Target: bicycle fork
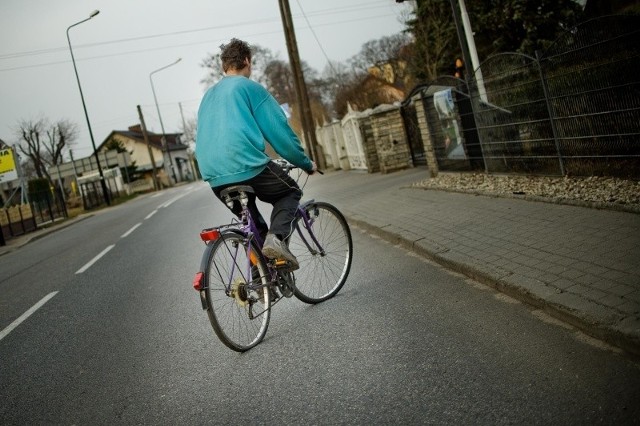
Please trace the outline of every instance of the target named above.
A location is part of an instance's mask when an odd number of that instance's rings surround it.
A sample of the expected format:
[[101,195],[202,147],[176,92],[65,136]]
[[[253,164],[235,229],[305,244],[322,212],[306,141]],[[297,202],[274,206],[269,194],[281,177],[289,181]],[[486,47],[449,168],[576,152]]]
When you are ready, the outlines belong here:
[[[301,239],[311,254],[314,256],[318,254],[323,258],[326,254],[324,249],[313,233],[312,228],[314,221],[313,219],[307,210],[307,208],[312,206],[313,200],[311,200],[299,207],[300,215],[304,222],[303,226],[306,230],[312,241],[312,243],[309,242],[300,228],[298,223],[296,223],[296,229]],[[313,207],[314,211],[318,214],[317,208]]]

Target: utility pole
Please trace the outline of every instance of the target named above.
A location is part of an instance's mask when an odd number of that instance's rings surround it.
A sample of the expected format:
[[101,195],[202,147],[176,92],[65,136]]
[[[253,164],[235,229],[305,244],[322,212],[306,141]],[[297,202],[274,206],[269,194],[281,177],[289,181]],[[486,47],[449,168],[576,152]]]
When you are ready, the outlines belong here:
[[324,157],[318,148],[314,125],[306,85],[301,67],[294,27],[288,0],[279,0],[279,4],[287,46],[291,66],[294,77],[294,81],[298,103],[300,107],[301,121],[306,142],[308,143],[310,158],[316,162],[319,169],[325,169]]
[[147,131],[142,112],[140,105],[137,105],[138,114],[141,124],[141,128],[143,135],[144,140],[147,146],[150,159],[152,166],[152,175],[154,187],[157,192],[160,188],[157,180],[156,171],[156,166],[153,154],[152,149],[149,142]]
[[479,67],[479,63],[474,38],[464,0],[457,0],[459,9],[456,4],[456,0],[450,0],[457,33],[464,60],[464,66],[467,84],[470,84],[475,81],[478,89],[478,95],[482,101],[487,102],[486,91],[481,71]]

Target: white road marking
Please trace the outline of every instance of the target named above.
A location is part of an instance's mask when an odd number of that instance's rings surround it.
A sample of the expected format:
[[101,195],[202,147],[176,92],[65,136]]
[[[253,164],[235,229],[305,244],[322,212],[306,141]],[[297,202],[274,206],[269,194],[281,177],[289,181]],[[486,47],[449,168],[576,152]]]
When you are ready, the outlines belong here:
[[192,192],[194,188],[192,187],[188,187],[183,193],[175,197],[160,205],[158,208],[165,208],[169,206],[175,202],[176,201]]
[[178,196],[177,196],[160,205],[158,208],[165,208],[169,206],[179,199],[185,195],[187,194],[183,194]]
[[124,238],[131,234],[131,233],[141,225],[141,223],[139,223],[135,225],[121,236],[120,238]]
[[5,337],[19,325],[46,303],[48,301],[58,293],[58,291],[54,291],[46,296],[15,320],[8,326],[0,332],[0,341]]
[[106,248],[100,253],[76,272],[76,274],[80,274],[84,272],[88,269],[102,257],[109,251],[115,247],[115,245],[111,245]]
[[146,220],[150,218],[157,213],[158,209],[154,210],[145,217],[145,221]]

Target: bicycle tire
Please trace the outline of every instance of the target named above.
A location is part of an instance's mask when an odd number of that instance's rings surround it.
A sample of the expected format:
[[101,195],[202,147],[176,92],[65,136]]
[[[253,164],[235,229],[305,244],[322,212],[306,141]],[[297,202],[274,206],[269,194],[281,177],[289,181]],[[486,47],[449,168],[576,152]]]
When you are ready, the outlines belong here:
[[307,212],[310,218],[313,234],[324,250],[323,254],[315,251],[317,247],[306,228],[306,224],[302,216],[298,213],[294,230],[289,240],[289,249],[296,257],[300,265],[299,269],[295,271],[295,280],[294,295],[300,300],[306,303],[315,304],[330,299],[338,293],[345,283],[350,270],[353,254],[353,245],[351,233],[347,222],[341,212],[331,204],[324,202],[309,202],[301,207]]
[[[268,290],[268,271],[265,259],[256,247],[255,243],[251,242],[251,252],[256,255],[248,255],[247,246],[247,238],[239,231],[223,231],[217,240],[208,246],[209,250],[205,254],[206,260],[203,266],[207,314],[217,336],[221,342],[234,351],[243,352],[248,350],[260,343],[266,334],[270,319],[270,300],[271,294]],[[252,280],[248,273],[251,264],[256,267],[260,274]],[[259,281],[263,287],[249,288],[246,284],[251,281]]]

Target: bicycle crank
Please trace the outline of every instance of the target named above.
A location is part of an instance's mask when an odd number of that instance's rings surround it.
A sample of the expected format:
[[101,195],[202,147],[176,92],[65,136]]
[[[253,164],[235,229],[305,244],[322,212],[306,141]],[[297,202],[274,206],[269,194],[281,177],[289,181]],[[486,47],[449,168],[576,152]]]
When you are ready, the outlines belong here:
[[294,293],[293,289],[295,284],[294,285],[295,280],[293,274],[290,272],[279,272],[278,277],[277,286],[283,296],[288,298],[292,297]]

